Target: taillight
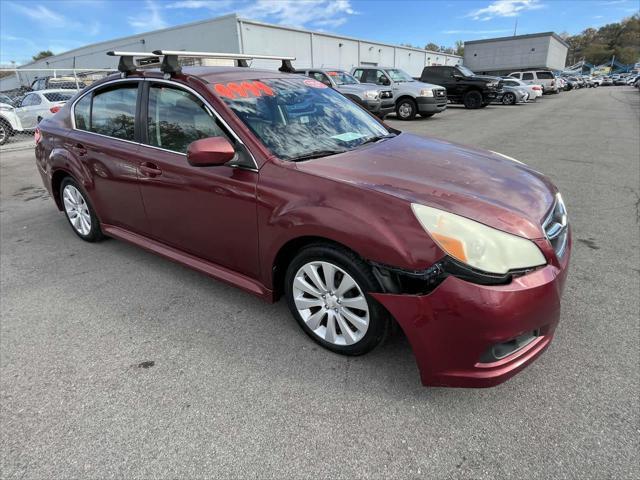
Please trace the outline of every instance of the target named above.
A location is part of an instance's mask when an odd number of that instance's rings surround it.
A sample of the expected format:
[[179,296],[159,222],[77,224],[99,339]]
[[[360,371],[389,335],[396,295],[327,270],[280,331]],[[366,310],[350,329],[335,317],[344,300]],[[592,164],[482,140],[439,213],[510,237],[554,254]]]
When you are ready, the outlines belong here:
[[40,131],[39,128],[36,127],[34,135],[34,137],[36,145],[39,144],[42,139],[42,136]]
[[58,112],[61,108],[61,106],[59,105],[57,105],[50,108],[50,112],[54,114]]
[[535,86],[534,85],[533,90],[541,90],[541,88],[537,86]]

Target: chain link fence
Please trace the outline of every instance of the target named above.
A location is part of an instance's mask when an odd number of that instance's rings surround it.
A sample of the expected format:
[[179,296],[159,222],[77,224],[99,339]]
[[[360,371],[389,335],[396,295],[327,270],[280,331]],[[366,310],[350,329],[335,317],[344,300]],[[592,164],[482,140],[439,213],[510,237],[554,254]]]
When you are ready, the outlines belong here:
[[52,116],[70,99],[80,90],[114,72],[114,70],[100,69],[0,69],[0,150],[30,148],[34,146],[34,135],[36,127],[41,120]]

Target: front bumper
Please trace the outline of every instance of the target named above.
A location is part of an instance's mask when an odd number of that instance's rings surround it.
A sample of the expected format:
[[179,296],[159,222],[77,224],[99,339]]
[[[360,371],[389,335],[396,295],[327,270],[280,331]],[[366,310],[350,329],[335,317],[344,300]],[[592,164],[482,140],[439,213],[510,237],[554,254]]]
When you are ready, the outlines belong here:
[[446,95],[443,97],[416,97],[416,102],[418,109],[418,113],[436,113],[441,112],[445,110],[447,106],[447,99]]
[[365,108],[370,112],[374,114],[379,116],[383,116],[393,112],[395,109],[395,103],[393,99],[386,99],[382,100],[366,100],[364,104]]
[[[411,295],[376,293],[370,294],[393,315],[403,330],[412,346],[424,385],[463,387],[489,387],[502,383],[520,371],[537,358],[550,345],[560,314],[560,301],[568,270],[572,238],[568,238],[567,248],[561,260],[522,276],[515,278],[507,285],[485,286],[472,283],[450,276],[432,292],[426,295]],[[525,346],[496,361],[484,364],[481,360],[492,347],[512,340],[530,332],[536,332],[536,338]]]

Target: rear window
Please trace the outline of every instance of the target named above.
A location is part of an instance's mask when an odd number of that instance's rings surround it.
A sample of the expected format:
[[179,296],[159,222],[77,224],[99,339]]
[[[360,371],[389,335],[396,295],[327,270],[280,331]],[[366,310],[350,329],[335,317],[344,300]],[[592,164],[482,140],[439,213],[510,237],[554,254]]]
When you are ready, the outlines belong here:
[[75,95],[75,92],[53,92],[51,93],[45,93],[43,94],[46,99],[51,102],[56,102],[67,101]]
[[553,73],[544,71],[540,71],[538,72],[537,73],[537,78],[540,79],[554,79]]
[[128,140],[134,140],[134,132],[136,105],[138,87],[136,83],[104,91],[94,94],[91,118],[91,131],[108,136]]

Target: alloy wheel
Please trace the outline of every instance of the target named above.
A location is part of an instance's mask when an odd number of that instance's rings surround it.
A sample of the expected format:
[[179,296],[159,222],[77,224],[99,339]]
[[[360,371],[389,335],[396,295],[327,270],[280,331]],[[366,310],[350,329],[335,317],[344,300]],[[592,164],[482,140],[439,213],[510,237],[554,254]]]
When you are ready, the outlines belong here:
[[302,266],[294,276],[292,290],[295,306],[300,316],[311,331],[321,339],[334,345],[352,345],[360,341],[365,335],[369,327],[370,315],[368,303],[362,290],[353,277],[334,264],[324,261],[312,261]]
[[0,145],[4,144],[7,138],[8,133],[6,128],[2,122],[0,122]]
[[412,115],[413,110],[412,106],[407,102],[401,103],[398,109],[398,112],[401,118],[408,118]]
[[83,196],[77,188],[69,184],[64,187],[63,194],[63,201],[66,213],[73,227],[80,235],[84,236],[89,235],[91,228],[91,217],[88,205]]

